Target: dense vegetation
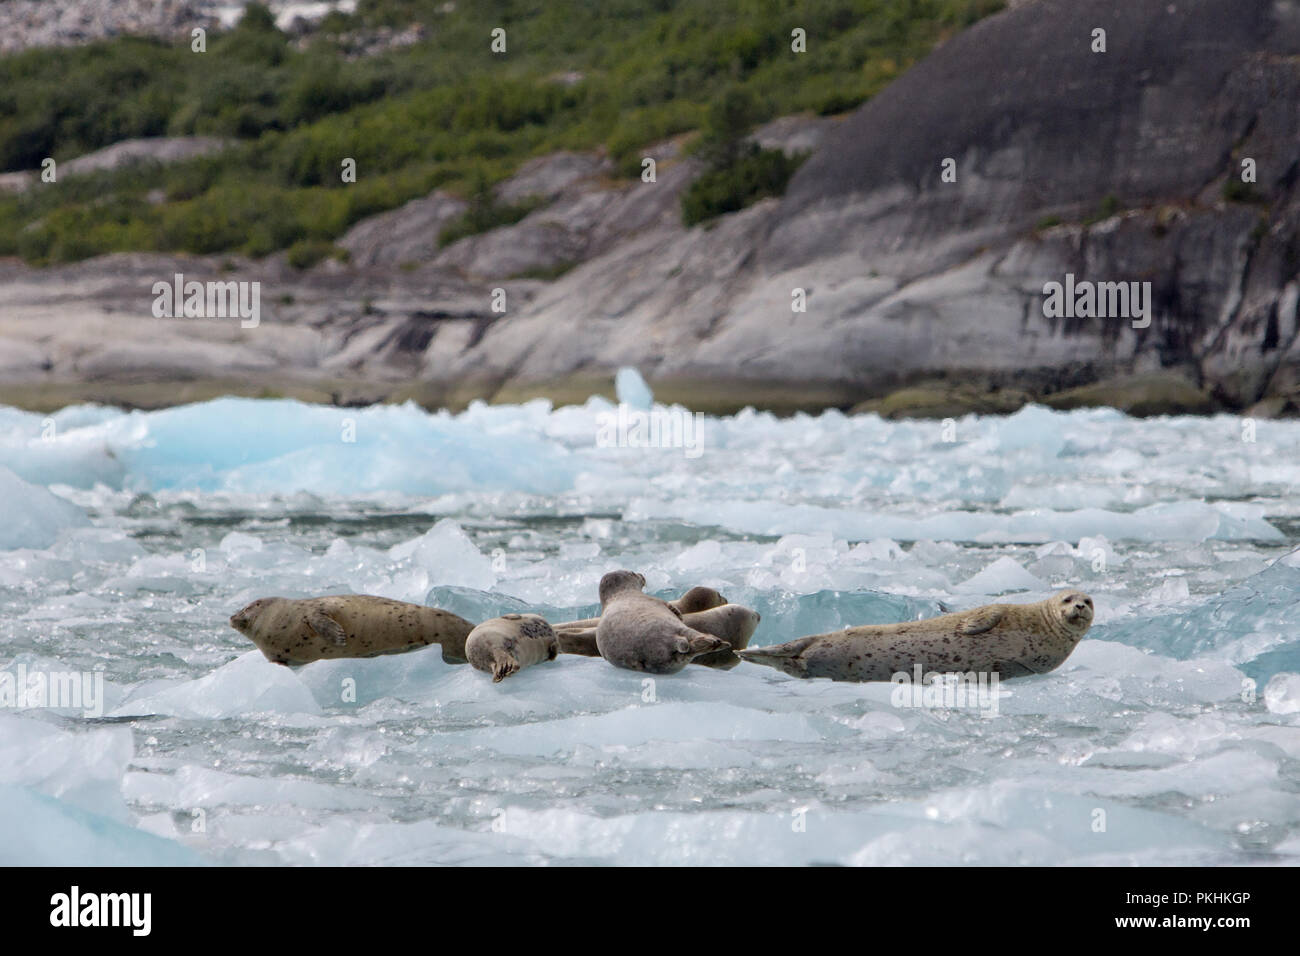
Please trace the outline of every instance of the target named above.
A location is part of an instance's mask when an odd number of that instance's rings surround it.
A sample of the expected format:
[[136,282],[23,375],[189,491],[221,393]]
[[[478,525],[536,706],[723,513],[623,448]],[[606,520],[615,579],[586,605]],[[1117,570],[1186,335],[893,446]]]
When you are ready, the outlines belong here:
[[[942,38],[1003,5],[1001,0],[586,0],[477,0],[444,12],[443,0],[361,0],[354,15],[331,14],[303,48],[277,29],[264,8],[250,7],[239,27],[208,40],[207,53],[192,53],[189,44],[122,38],[74,49],[34,50],[0,59],[0,170],[32,169],[48,156],[63,161],[130,137],[203,134],[236,138],[238,145],[218,155],[171,165],[60,179],[19,196],[0,196],[0,252],[37,262],[68,261],[114,250],[237,251],[257,256],[292,247],[299,262],[315,261],[355,221],[441,187],[471,199],[530,157],[555,150],[605,147],[625,174],[639,172],[639,150],[651,142],[704,127],[742,90],[746,125],[798,111],[843,112],[869,97]],[[687,217],[702,218],[783,188],[790,163],[759,152],[711,156],[709,180],[687,199]],[[347,38],[363,30],[425,24],[427,36],[416,45],[362,58],[345,57]],[[507,220],[520,212],[477,201],[459,234]],[[807,33],[808,53],[792,53],[789,39],[795,26]],[[489,50],[491,30],[507,29],[507,53]],[[357,182],[341,181],[343,159],[356,160]]]

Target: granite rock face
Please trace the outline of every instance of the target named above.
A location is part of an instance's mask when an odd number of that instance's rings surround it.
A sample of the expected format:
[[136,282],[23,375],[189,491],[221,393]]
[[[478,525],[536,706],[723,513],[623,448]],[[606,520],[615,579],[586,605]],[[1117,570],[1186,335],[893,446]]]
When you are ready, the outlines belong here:
[[[43,389],[49,403],[94,381],[98,395],[145,403],[147,383],[251,392],[266,388],[342,401],[413,398],[431,405],[547,396],[562,401],[610,391],[618,366],[638,366],[661,398],[703,409],[857,407],[901,415],[1004,408],[1028,399],[1068,406],[1109,401],[1143,414],[1234,409],[1285,415],[1300,406],[1300,4],[1292,0],[1042,0],[1016,5],[951,39],[848,118],[786,117],[755,133],[763,145],[811,154],[783,196],[690,230],[681,225],[680,196],[700,167],[673,142],[647,149],[658,162],[656,181],[615,180],[603,157],[568,153],[535,160],[497,190],[501,202],[540,196],[541,205],[518,223],[439,248],[440,230],[464,211],[463,201],[439,193],[358,224],[340,241],[352,258],[297,273],[276,256],[259,263],[119,256],[46,271],[0,263],[0,341],[0,400],[11,402],[22,388]],[[262,281],[264,317],[258,330],[149,317],[148,282],[181,267],[199,277]],[[1107,314],[1050,313],[1044,289],[1051,283],[1130,283],[1151,309]],[[1105,52],[1093,52],[1097,28],[1105,30]],[[1258,181],[1240,179],[1246,160]],[[115,380],[135,392],[104,391]]]

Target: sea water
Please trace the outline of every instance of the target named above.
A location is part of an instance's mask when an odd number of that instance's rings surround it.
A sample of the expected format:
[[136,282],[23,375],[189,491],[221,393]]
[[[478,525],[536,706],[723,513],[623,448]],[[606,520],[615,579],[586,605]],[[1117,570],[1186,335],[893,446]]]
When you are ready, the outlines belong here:
[[[0,408],[0,863],[391,864],[465,863],[1222,864],[1300,862],[1300,423],[1231,417],[1132,419],[1109,409],[901,423],[831,412],[782,418],[755,411],[697,420],[696,454],[671,442],[597,440],[621,409],[598,397],[579,407],[476,405],[458,415],[409,405],[351,409],[233,398],[148,413],[82,405],[48,416]],[[651,592],[670,597],[701,583],[762,612],[756,646],[851,625],[912,619],[995,601],[1038,601],[1063,585],[1088,591],[1097,605],[1093,629],[1057,672],[1002,684],[995,716],[967,706],[901,706],[891,686],[801,681],[753,664],[652,678],[566,655],[494,685],[484,673],[443,664],[438,650],[287,668],[269,664],[226,620],[255,597],[361,592],[445,607],[472,619],[535,608],[554,621],[594,614],[599,576],[618,567],[642,571]],[[689,413],[656,405],[638,377],[620,376],[623,421]],[[46,696],[4,697],[20,673]],[[74,677],[87,697],[65,696]]]

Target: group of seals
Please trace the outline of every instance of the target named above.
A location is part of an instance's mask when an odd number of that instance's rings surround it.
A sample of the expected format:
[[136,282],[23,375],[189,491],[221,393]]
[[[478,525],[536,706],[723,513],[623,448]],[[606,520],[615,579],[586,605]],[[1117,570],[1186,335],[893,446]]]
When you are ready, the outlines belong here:
[[752,650],[746,647],[760,620],[758,612],[729,602],[714,589],[696,586],[671,603],[644,593],[646,579],[635,571],[619,570],[603,575],[599,587],[601,616],[552,626],[538,614],[509,614],[475,625],[448,611],[367,595],[346,595],[304,599],[261,598],[232,615],[230,625],[252,640],[271,662],[294,666],[321,659],[360,658],[399,653],[439,643],[444,661],[454,664],[469,663],[498,682],[522,669],[566,653],[601,657],[616,667],[653,674],[675,674],[691,663],[727,669],[744,660],[773,667],[797,678],[828,678],[838,681],[887,681],[920,665],[924,671],[996,673],[1003,679],[1045,673],[1063,664],[1093,622],[1093,599],[1072,589],[1035,604],[996,604],[917,621],[855,627]]
[[599,587],[601,612],[596,629],[596,645],[601,657],[618,667],[655,674],[675,674],[697,657],[731,650],[729,642],[686,626],[681,612],[667,602],[644,593],[645,577],[633,571],[615,571],[602,576]]
[[[717,590],[697,586],[689,590],[679,598],[666,603],[687,628],[725,641],[728,647],[697,655],[689,662],[719,669],[729,669],[742,662],[735,652],[746,647],[760,620],[760,614],[746,607],[729,603]],[[596,639],[600,617],[557,624],[561,652],[589,656],[602,656]],[[635,572],[612,572],[613,575],[631,575]],[[640,587],[644,588],[644,579],[636,575],[641,580]]]

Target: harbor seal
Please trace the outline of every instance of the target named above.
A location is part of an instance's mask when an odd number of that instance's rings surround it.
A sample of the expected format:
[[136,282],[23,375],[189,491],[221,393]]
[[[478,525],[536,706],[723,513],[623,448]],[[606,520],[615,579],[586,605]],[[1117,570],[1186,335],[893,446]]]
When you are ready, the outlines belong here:
[[271,662],[295,666],[322,659],[363,658],[404,652],[435,644],[441,645],[443,661],[453,664],[466,664],[465,641],[474,625],[449,611],[368,595],[341,595],[302,599],[271,597],[257,599],[231,616],[230,625],[253,642]]
[[[723,669],[730,669],[741,662],[735,651],[746,647],[760,620],[759,613],[741,605],[725,604],[703,611],[683,614],[682,621],[688,628],[720,638],[730,644],[730,649],[702,655],[694,659],[691,663]],[[588,627],[573,627],[584,622],[573,622],[564,629],[556,628],[561,652],[589,656],[600,656],[596,640],[598,617]]]
[[559,652],[558,640],[550,624],[541,615],[512,613],[484,621],[473,628],[465,643],[465,652],[470,664],[476,669],[493,674],[493,683],[498,683],[521,669],[543,661],[554,660]]
[[897,672],[911,674],[919,664],[923,672],[998,673],[1002,679],[1049,672],[1065,661],[1093,622],[1093,599],[1081,592],[1067,589],[1046,600],[1031,604],[995,604],[918,621],[854,627],[831,633],[807,636],[779,645],[744,650],[738,653],[746,661],[767,665],[799,678],[825,677],[838,681],[890,681]]
[[681,670],[693,659],[703,654],[729,650],[730,645],[724,640],[692,629],[683,623],[680,612],[662,600],[643,593],[645,578],[636,572],[621,570],[604,574],[599,585],[601,612],[596,631],[597,647],[602,657],[616,667],[656,674],[673,674]]
[[714,589],[702,586],[696,586],[691,588],[680,597],[668,603],[674,607],[684,616],[688,614],[702,612],[728,604],[727,599]]

